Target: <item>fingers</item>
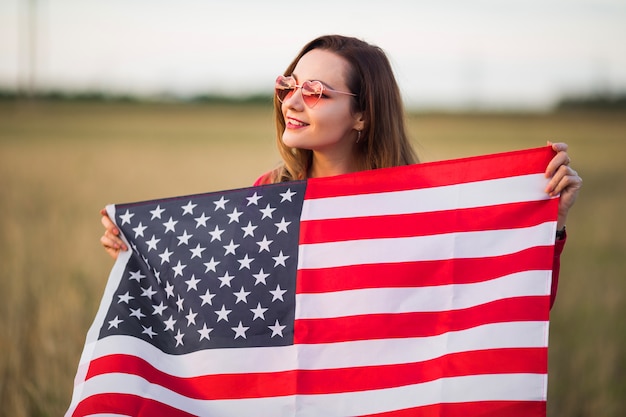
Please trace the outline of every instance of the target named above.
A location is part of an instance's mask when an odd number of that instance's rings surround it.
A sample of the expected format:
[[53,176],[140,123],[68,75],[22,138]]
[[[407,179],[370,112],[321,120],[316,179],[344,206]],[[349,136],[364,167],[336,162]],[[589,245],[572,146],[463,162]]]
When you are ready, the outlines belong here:
[[568,147],[567,143],[560,142],[554,143],[548,141],[547,144],[552,147],[553,150],[558,153],[559,152],[564,151],[565,153],[568,149]]
[[109,217],[105,209],[101,209],[100,214],[102,215],[101,222],[105,230],[103,235],[99,240],[108,254],[115,259],[116,259],[120,251],[126,251],[127,247],[123,240],[121,239],[119,230]]
[[579,177],[577,172],[570,167],[565,165],[561,165],[546,187],[546,192],[551,196],[555,196],[564,192],[569,189],[578,191],[582,184],[582,179]]
[[566,166],[571,163],[571,159],[567,153],[568,145],[564,143],[555,143],[547,142],[557,153],[554,157],[549,163],[546,169],[545,174],[547,178],[554,176],[560,168],[562,166]]

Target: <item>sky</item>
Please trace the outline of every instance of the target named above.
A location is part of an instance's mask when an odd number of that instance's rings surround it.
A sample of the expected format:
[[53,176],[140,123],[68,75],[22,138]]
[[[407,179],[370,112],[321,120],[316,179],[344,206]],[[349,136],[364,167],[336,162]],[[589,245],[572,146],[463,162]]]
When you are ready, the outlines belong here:
[[[271,93],[275,76],[281,73],[305,43],[321,34],[336,33],[357,37],[383,48],[391,61],[405,101],[410,108],[497,108],[546,109],[566,95],[598,93],[624,93],[626,89],[626,0],[318,0],[310,2],[262,0],[29,0],[36,5],[34,43],[29,40],[28,0],[0,0],[0,88],[16,89],[30,80],[31,68],[35,87],[41,90],[98,90],[120,94],[189,96],[208,93],[242,95]],[[36,44],[34,60],[28,52],[31,44]]]

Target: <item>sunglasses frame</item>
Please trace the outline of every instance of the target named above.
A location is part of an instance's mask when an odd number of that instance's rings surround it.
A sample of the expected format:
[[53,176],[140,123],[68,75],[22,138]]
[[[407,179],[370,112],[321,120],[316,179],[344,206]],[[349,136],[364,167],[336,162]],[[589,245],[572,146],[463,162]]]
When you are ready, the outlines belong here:
[[[315,80],[307,80],[298,85],[294,77],[280,75],[276,78],[275,85],[275,93],[278,100],[282,103],[299,88],[301,91],[303,101],[307,107],[312,108],[317,104],[324,94],[325,91],[329,91],[335,93],[349,95],[356,97],[356,94],[352,93],[333,89],[324,85],[321,81]],[[285,93],[281,99],[281,92]]]

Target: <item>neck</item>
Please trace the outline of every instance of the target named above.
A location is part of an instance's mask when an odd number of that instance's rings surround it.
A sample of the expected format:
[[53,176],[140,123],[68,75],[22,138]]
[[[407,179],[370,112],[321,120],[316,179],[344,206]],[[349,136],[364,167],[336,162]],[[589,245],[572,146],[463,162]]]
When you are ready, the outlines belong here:
[[333,158],[314,151],[313,155],[312,164],[309,171],[308,176],[312,178],[326,177],[340,175],[358,171],[355,160],[352,156],[339,158]]

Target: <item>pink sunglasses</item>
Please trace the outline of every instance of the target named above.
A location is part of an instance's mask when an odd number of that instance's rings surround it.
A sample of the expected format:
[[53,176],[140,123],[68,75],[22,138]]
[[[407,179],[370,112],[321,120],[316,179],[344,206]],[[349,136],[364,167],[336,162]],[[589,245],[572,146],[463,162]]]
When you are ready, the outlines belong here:
[[316,80],[312,81],[305,81],[299,86],[293,76],[283,76],[281,75],[277,77],[275,84],[275,90],[277,98],[281,103],[293,95],[296,90],[300,87],[303,101],[309,108],[313,108],[324,95],[324,91],[330,91],[334,93],[356,96],[356,94],[335,90],[325,86],[321,82]]

